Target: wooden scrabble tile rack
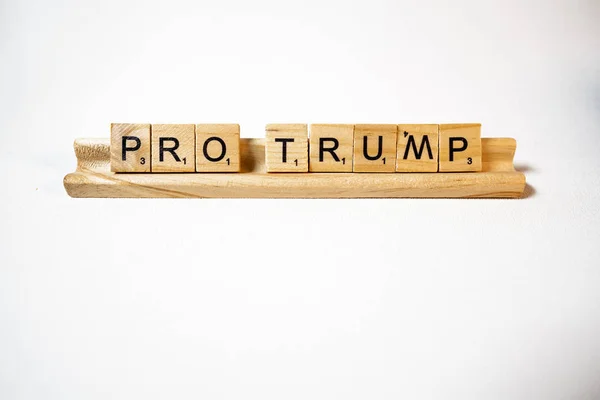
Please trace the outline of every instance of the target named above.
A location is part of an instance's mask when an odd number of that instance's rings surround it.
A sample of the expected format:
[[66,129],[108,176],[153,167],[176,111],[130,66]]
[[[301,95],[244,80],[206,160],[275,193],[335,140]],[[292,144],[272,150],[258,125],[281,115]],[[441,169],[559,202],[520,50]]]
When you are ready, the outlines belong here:
[[65,176],[64,185],[69,196],[83,198],[518,198],[522,196],[525,186],[525,175],[514,169],[513,160],[517,142],[511,138],[481,138],[480,172],[396,172],[388,173],[358,172],[315,172],[267,173],[265,161],[265,139],[239,139],[239,172],[187,173],[111,173],[111,147],[109,139],[77,139],[74,144],[77,166],[76,171]]

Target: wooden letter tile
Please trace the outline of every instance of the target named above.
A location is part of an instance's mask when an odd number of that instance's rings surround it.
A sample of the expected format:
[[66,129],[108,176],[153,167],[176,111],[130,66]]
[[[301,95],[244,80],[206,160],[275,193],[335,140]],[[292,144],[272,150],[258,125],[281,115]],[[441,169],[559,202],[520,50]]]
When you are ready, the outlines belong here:
[[265,159],[267,172],[308,172],[308,130],[306,124],[270,124],[266,126]]
[[310,153],[309,168],[309,172],[352,172],[353,156],[353,145],[354,125],[328,124],[312,124],[310,128],[310,144],[309,149]]
[[113,123],[111,126],[111,142],[110,146],[111,160],[111,171],[116,172],[151,172],[150,131],[150,124],[141,124]]
[[152,141],[152,172],[195,172],[195,126],[192,124],[153,124],[151,133]]
[[400,124],[398,128],[396,167],[396,172],[438,172],[438,124]]
[[240,128],[238,124],[196,124],[196,172],[239,172],[240,168]]
[[441,124],[439,127],[439,172],[476,172],[482,170],[481,126],[481,124]]
[[370,124],[355,125],[354,134],[354,149],[353,172],[395,172],[396,153],[397,125],[383,124],[378,125]]

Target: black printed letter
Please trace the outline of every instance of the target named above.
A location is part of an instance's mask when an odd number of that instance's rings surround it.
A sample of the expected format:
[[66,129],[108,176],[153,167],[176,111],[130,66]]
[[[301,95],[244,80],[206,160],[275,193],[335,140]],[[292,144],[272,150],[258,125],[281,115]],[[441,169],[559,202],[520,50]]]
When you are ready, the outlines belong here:
[[[204,143],[203,147],[203,151],[204,157],[208,160],[212,162],[217,162],[221,160],[225,157],[226,153],[226,145],[225,143],[221,138],[217,137],[209,137]],[[211,141],[215,141],[219,142],[222,148],[221,153],[219,156],[214,158],[209,155],[207,150],[208,146],[208,145]]]
[[413,135],[410,135],[406,146],[405,151],[403,158],[406,161],[408,157],[411,144],[417,160],[420,160],[426,145],[427,148],[429,159],[433,159],[433,156],[429,140],[428,135],[424,135],[419,150],[417,151],[416,141]]
[[368,137],[364,135],[363,142],[363,152],[364,156],[367,160],[371,160],[371,161],[379,159],[381,157],[383,148],[383,136],[379,136],[378,139],[378,150],[377,155],[373,157],[368,155],[367,149]]
[[287,162],[287,143],[290,142],[294,142],[294,139],[292,138],[277,138],[276,137],[275,142],[279,142],[282,143],[282,162],[285,163]]
[[[179,142],[177,138],[171,137],[160,137],[159,140],[159,161],[162,162],[164,161],[164,153],[165,151],[171,153],[177,163],[181,161],[179,157],[175,152],[175,151],[179,146]],[[165,147],[163,143],[167,141],[171,141],[175,144],[171,147]]]
[[[126,152],[129,151],[134,151],[138,150],[141,146],[141,141],[138,137],[134,136],[123,136],[122,139],[122,161],[126,161]],[[127,147],[126,143],[128,140],[132,140],[136,142],[136,143],[134,147]]]
[[[461,152],[467,149],[468,146],[468,142],[466,138],[462,137],[450,137],[449,140],[449,160],[450,162],[454,161],[454,153],[457,152]],[[457,148],[454,147],[454,142],[461,142],[463,147]]]
[[[339,142],[336,138],[332,138],[328,137],[326,138],[320,138],[319,141],[319,161],[323,163],[324,157],[324,152],[329,152],[332,156],[335,161],[338,162],[340,161],[339,157],[335,154],[335,150],[339,147]],[[330,141],[334,143],[331,147],[327,148],[324,147],[324,142],[326,141]]]

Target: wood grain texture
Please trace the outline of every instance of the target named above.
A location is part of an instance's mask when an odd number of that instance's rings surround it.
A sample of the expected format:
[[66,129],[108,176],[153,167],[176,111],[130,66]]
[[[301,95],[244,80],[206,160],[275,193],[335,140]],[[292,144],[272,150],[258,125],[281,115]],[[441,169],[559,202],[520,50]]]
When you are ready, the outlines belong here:
[[[353,162],[354,125],[350,124],[312,124],[310,127],[310,149],[309,172],[352,172]],[[331,151],[321,151],[321,144],[324,149],[336,149]]]
[[[111,170],[114,172],[151,172],[151,145],[150,124],[111,123]],[[124,143],[126,148],[132,149],[123,153]],[[125,160],[122,159],[125,154]]]
[[[265,148],[266,166],[266,172],[308,172],[308,124],[268,124],[266,128],[265,138],[266,144]],[[280,142],[282,140],[287,142]]]
[[396,172],[438,172],[438,124],[400,124],[398,128],[396,168]]
[[152,144],[152,172],[195,172],[195,126],[192,124],[152,124],[151,132]]
[[357,124],[354,128],[354,149],[353,172],[395,172],[397,129],[397,125],[385,124]]
[[74,145],[77,161],[77,170],[64,177],[64,185],[68,194],[73,197],[152,198],[194,197],[199,198],[485,198],[517,198],[522,196],[525,186],[525,176],[513,168],[513,160],[516,144],[515,139],[505,138],[482,139],[482,173],[394,173],[390,174],[370,173],[311,173],[267,174],[265,168],[265,158],[264,139],[240,139],[241,172],[217,174],[115,174],[110,171],[110,147],[108,139],[77,139]]
[[[439,157],[438,172],[477,172],[482,170],[481,128],[481,124],[477,123],[471,124],[439,124]],[[462,149],[463,145],[467,148],[463,151],[451,151],[451,145],[455,149]]]
[[237,124],[197,124],[195,129],[196,135],[196,172],[238,172],[240,167],[240,151],[239,147],[240,135],[240,126]]

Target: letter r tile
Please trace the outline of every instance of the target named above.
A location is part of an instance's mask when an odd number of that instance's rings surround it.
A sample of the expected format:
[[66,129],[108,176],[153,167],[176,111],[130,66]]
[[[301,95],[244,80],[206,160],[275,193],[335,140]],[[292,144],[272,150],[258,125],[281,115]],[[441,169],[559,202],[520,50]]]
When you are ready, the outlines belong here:
[[334,124],[312,124],[310,127],[310,144],[309,149],[310,153],[309,168],[309,172],[352,172],[353,158],[353,145],[354,125]]
[[151,129],[152,145],[152,172],[195,172],[195,128],[193,124],[153,124]]

